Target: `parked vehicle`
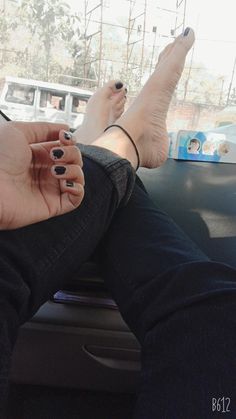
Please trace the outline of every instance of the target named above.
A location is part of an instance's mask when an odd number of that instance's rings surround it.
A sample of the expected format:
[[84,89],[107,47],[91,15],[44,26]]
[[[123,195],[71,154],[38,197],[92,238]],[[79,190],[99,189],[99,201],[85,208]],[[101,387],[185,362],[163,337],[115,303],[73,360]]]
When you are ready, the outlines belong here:
[[75,87],[66,85],[26,79],[14,77],[6,77],[1,81],[2,89],[0,100],[0,108],[11,120],[38,121],[46,121],[62,123],[67,123],[71,128],[75,128],[82,124],[87,103],[93,92]]

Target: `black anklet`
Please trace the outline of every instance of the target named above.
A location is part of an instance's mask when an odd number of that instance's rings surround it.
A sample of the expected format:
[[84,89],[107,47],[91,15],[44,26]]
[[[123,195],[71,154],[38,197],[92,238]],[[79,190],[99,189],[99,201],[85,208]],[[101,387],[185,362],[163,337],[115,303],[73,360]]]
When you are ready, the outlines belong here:
[[105,132],[109,129],[113,127],[117,127],[121,129],[126,135],[129,139],[133,145],[137,156],[137,160],[138,162],[136,170],[140,167],[140,160],[139,153],[137,147],[135,143],[128,132],[121,126],[116,124],[114,124],[109,126],[103,131]]

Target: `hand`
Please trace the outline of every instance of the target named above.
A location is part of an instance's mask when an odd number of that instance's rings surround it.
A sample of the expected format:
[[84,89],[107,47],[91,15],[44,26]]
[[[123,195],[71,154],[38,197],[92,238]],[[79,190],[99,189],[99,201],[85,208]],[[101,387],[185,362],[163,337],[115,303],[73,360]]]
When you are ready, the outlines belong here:
[[[21,227],[72,211],[79,206],[84,196],[84,178],[82,170],[82,158],[79,150],[72,139],[65,139],[63,130],[67,130],[68,126],[60,124],[40,123],[8,122],[0,125],[0,230],[13,229]],[[60,158],[55,158],[53,153],[54,149],[59,149],[65,154]],[[55,170],[56,166],[65,167],[65,174],[57,174]],[[56,152],[57,157],[63,154]],[[59,173],[64,170],[60,168]]]

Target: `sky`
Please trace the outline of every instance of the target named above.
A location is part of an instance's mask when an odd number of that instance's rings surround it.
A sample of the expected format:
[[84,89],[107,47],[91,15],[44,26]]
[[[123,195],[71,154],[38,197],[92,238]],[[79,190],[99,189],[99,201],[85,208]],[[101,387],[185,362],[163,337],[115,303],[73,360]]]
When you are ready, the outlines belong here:
[[186,25],[194,28],[196,33],[196,42],[194,54],[196,59],[203,61],[207,67],[223,73],[231,71],[236,55],[236,26],[235,22],[236,10],[236,4],[235,0],[188,0],[186,14]]
[[[195,62],[202,64],[211,70],[213,74],[231,76],[234,62],[236,55],[236,0],[187,0],[186,15],[186,22],[185,26],[190,26],[195,30],[196,36],[196,40],[193,57]],[[164,12],[160,12],[161,7],[167,10],[175,10],[176,0],[147,0],[147,26],[155,25],[165,33],[167,27],[170,27],[170,21],[175,19],[174,13]],[[105,7],[104,20],[115,23],[119,22],[123,19],[127,19],[130,3],[126,0],[103,0]],[[68,0],[68,2],[75,11],[84,10],[84,2],[76,0]],[[143,7],[145,0],[135,0],[136,15],[143,11]],[[89,7],[92,8],[100,3],[100,0],[88,0]],[[170,41],[164,38],[159,42],[164,45]],[[97,17],[99,20],[99,10]],[[182,17],[180,13],[179,20]],[[181,0],[177,1],[181,4]]]

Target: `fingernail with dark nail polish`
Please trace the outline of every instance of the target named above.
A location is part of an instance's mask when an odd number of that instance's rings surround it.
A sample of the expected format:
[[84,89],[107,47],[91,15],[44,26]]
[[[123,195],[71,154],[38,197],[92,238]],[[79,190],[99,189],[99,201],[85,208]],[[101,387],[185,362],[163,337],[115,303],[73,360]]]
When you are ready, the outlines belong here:
[[115,85],[116,89],[118,90],[122,88],[123,87],[123,83],[121,82],[117,82]]
[[64,151],[60,149],[56,149],[52,151],[53,156],[55,159],[59,159],[64,155]]
[[72,138],[72,134],[70,132],[66,131],[64,133],[64,138],[67,140],[71,140]]
[[63,175],[65,173],[66,169],[64,166],[56,166],[54,169],[57,175]]
[[190,29],[191,28],[187,27],[184,32],[183,35],[183,36],[187,36],[189,33]]
[[74,187],[74,182],[70,181],[66,181],[66,186],[69,187]]

